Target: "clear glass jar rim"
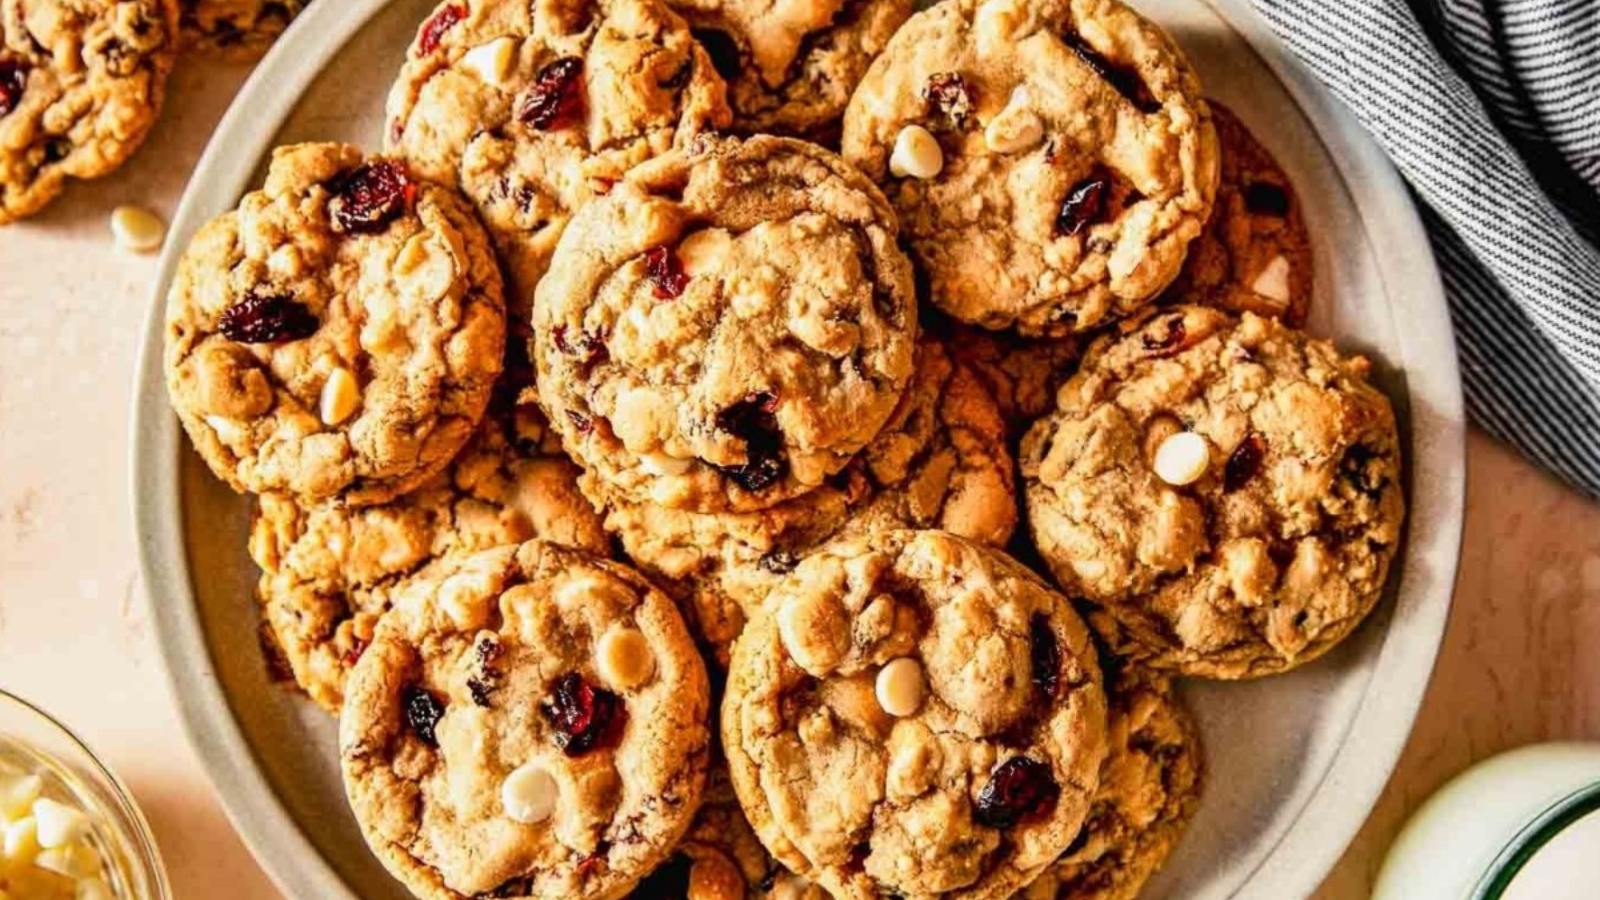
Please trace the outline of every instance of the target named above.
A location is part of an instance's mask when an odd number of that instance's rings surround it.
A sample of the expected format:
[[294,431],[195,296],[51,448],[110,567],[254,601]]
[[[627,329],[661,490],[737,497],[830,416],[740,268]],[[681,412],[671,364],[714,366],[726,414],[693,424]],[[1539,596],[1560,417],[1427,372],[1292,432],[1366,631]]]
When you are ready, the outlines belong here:
[[1553,804],[1520,831],[1494,860],[1470,896],[1472,900],[1499,900],[1528,862],[1546,845],[1568,827],[1591,814],[1600,814],[1600,781],[1578,790]]

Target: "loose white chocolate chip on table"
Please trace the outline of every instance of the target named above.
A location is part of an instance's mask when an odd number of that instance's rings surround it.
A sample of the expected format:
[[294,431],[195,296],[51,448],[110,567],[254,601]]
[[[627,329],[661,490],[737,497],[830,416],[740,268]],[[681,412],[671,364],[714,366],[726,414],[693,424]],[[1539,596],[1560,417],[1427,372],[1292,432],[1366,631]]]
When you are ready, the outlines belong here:
[[1251,291],[1262,297],[1279,302],[1287,302],[1290,298],[1289,278],[1290,274],[1290,263],[1285,256],[1279,255],[1274,257],[1260,273],[1251,285]]
[[462,65],[476,74],[486,83],[497,86],[504,84],[511,70],[516,54],[516,40],[509,37],[502,37],[473,49],[463,56]]
[[925,678],[920,663],[914,659],[903,657],[890,662],[879,672],[876,682],[876,696],[882,709],[891,715],[902,718],[914,715],[921,706],[925,690]]
[[548,820],[554,813],[559,795],[559,786],[549,771],[535,763],[527,763],[510,773],[502,784],[501,797],[504,810],[509,818],[525,824],[534,824]]
[[1043,122],[1039,115],[1030,108],[1030,99],[1026,86],[1019,86],[1014,91],[1008,104],[985,127],[985,142],[991,152],[1003,154],[1025,151],[1039,144],[1043,138]]
[[149,253],[161,248],[166,236],[166,226],[160,217],[142,208],[124,205],[114,208],[110,218],[110,228],[116,244],[122,249],[136,253]]
[[602,636],[597,649],[597,667],[602,678],[610,685],[620,690],[628,690],[643,684],[655,673],[655,662],[652,650],[642,634],[635,629],[619,627],[608,631]]
[[921,179],[929,179],[937,176],[942,170],[944,162],[942,151],[936,139],[927,129],[916,124],[903,127],[897,138],[889,161],[890,173],[899,178],[911,177]]
[[354,375],[347,369],[340,367],[333,370],[324,384],[320,400],[320,418],[325,425],[336,426],[347,420],[359,407],[361,400],[360,388]]
[[1156,475],[1170,485],[1182,487],[1191,484],[1198,480],[1208,471],[1210,463],[1210,449],[1205,438],[1193,432],[1185,431],[1167,437],[1156,450],[1153,466]]

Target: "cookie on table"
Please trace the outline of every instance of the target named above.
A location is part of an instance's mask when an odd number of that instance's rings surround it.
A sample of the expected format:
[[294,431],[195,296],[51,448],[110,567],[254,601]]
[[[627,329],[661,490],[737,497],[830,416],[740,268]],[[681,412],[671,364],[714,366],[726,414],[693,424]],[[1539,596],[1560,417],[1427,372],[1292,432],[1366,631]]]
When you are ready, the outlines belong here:
[[474,201],[508,270],[510,314],[514,329],[526,333],[529,303],[564,229],[580,205],[604,193],[631,167],[683,143],[699,132],[726,127],[730,119],[723,83],[681,19],[657,0],[446,0],[422,23],[389,98],[387,150],[406,159],[421,175],[461,188]]
[[1198,807],[1205,765],[1197,725],[1167,678],[1121,666],[1118,672],[1106,671],[1109,706],[1109,753],[1103,766],[1100,784],[1086,825],[1071,849],[1020,896],[1022,900],[1135,900],[1146,882],[1160,869],[1177,844]]
[[728,85],[729,100],[734,112],[733,129],[745,134],[768,133],[804,138],[827,144],[835,143],[849,98],[872,63],[913,10],[913,0],[782,0],[772,3],[749,0],[669,0],[688,21]]
[[1297,328],[1305,323],[1312,297],[1314,277],[1310,240],[1300,203],[1286,172],[1232,111],[1216,101],[1210,101],[1221,150],[1221,177],[1213,213],[1202,235],[1191,245],[1185,267],[1166,295],[1181,301],[1205,304],[1240,313],[1247,311],[1280,319]]
[[703,512],[745,512],[764,509],[817,488],[846,465],[884,427],[911,379],[918,318],[911,265],[896,243],[895,217],[880,192],[848,163],[823,149],[792,139],[762,136],[745,139],[706,137],[630,171],[626,179],[578,212],[563,237],[533,308],[539,393],[568,450],[618,497]]
[[337,144],[302,144],[275,150],[264,188],[246,195],[235,210],[221,215],[198,231],[179,264],[166,305],[165,369],[170,398],[196,449],[218,477],[240,491],[291,493],[307,504],[339,497],[354,506],[385,502],[426,482],[455,456],[481,421],[504,358],[505,322],[500,273],[488,240],[469,206],[455,191],[418,179],[398,160],[365,157],[358,148]]
[[235,61],[253,61],[263,55],[292,22],[309,4],[311,0],[179,0],[181,15],[181,36],[186,49],[193,49],[207,55]]
[[895,897],[1006,898],[1026,885],[1069,847],[1088,815],[1106,748],[1106,707],[1098,664],[1087,630],[1067,600],[1006,556],[944,532],[888,532],[837,543],[806,558],[769,598],[773,613],[753,621],[736,643],[722,713],[723,745],[738,796],[760,839],[779,861],[844,900]]
[[423,900],[478,897],[586,900],[622,896],[674,852],[700,804],[710,749],[706,671],[672,602],[632,571],[584,553],[536,541],[466,557],[451,570],[404,590],[350,675],[340,726],[341,759],[347,795],[367,842],[391,873]]
[[817,489],[765,510],[748,513],[707,514],[609,498],[594,478],[584,479],[585,487],[606,510],[606,522],[633,561],[678,599],[699,639],[725,665],[729,646],[742,630],[747,618],[759,613],[766,593],[810,551],[839,535],[894,527],[945,530],[990,546],[1004,547],[1017,523],[1015,466],[994,401],[969,369],[955,362],[942,343],[924,338],[919,344],[915,378],[885,428],[846,469]]
[[36,214],[61,193],[69,179],[96,179],[119,169],[141,144],[160,114],[177,49],[178,7],[173,0],[0,0],[0,226]]
[[1235,679],[1285,671],[1321,655],[1347,636],[1377,603],[1400,538],[1404,512],[1400,442],[1390,401],[1368,382],[1370,363],[1266,318],[1193,305],[1149,312],[1095,342],[1078,372],[1058,393],[1058,410],[1035,425],[1024,440],[1020,458],[1034,543],[1065,590],[1095,605],[1088,618],[1115,654],[1136,663],[1195,676]]
[[431,578],[461,555],[535,538],[605,556],[611,548],[598,513],[578,491],[578,468],[566,458],[536,407],[491,411],[461,454],[445,470],[418,489],[380,506],[356,506],[337,500],[307,506],[284,494],[262,495],[251,531],[250,554],[262,571],[257,590],[267,640],[282,656],[299,687],[321,706],[336,714],[343,702],[345,677],[372,639],[379,618],[389,609],[395,596],[413,581]]
[[1144,306],[1172,282],[1211,211],[1218,177],[1217,139],[1198,79],[1179,47],[1165,32],[1116,0],[956,0],[919,12],[901,29],[864,78],[845,115],[842,153],[882,185],[900,215],[903,235],[928,278],[930,302],[957,319],[992,329],[1014,328],[1024,334],[1057,336],[1090,330]]

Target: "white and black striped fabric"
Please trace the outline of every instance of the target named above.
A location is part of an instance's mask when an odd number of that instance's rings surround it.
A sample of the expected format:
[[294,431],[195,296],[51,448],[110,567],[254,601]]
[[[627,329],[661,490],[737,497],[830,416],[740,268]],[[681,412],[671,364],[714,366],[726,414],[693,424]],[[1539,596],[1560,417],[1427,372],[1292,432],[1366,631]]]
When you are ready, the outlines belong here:
[[1578,487],[1600,498],[1600,147],[1600,0],[1411,0],[1255,0],[1255,5],[1289,46],[1355,113],[1388,152],[1420,201],[1451,305],[1469,409],[1479,425]]

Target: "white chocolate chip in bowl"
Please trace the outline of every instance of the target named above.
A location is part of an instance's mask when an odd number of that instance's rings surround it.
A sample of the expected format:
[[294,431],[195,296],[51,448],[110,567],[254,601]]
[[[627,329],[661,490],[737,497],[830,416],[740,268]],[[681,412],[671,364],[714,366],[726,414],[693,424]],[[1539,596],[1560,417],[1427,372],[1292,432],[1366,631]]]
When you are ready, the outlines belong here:
[[1019,86],[1014,90],[1008,103],[985,127],[985,143],[990,151],[999,154],[1017,153],[1031,149],[1042,141],[1044,133],[1043,121],[1031,107],[1031,99],[1026,86]]
[[1192,484],[1205,475],[1210,465],[1210,448],[1205,438],[1193,431],[1183,431],[1169,436],[1157,447],[1152,465],[1157,476],[1169,485],[1180,487]]
[[501,37],[472,49],[461,58],[462,66],[475,74],[485,83],[496,86],[504,85],[510,73],[516,57],[517,41],[510,37]]
[[899,132],[889,162],[890,173],[899,178],[932,179],[942,171],[944,163],[943,153],[936,138],[925,128],[919,125],[907,125]]
[[537,824],[548,820],[555,812],[560,796],[560,787],[553,775],[540,763],[526,763],[510,773],[503,782],[501,788],[501,800],[503,809],[508,818],[523,824]]
[[890,661],[880,670],[875,684],[878,702],[885,712],[899,718],[914,715],[921,707],[926,689],[926,680],[920,663],[913,658],[904,657]]
[[336,426],[346,421],[361,404],[361,389],[354,375],[345,367],[336,367],[330,373],[324,384],[320,398],[320,418],[325,425]]
[[32,810],[37,827],[38,840],[41,847],[49,849],[61,847],[81,840],[88,835],[91,825],[89,819],[79,810],[47,798],[42,798],[34,803]]
[[656,663],[652,649],[641,632],[633,628],[615,627],[606,632],[601,638],[596,649],[596,665],[601,678],[618,691],[627,691],[645,684],[655,673]]
[[1252,292],[1262,297],[1281,303],[1287,303],[1290,299],[1290,288],[1289,281],[1291,269],[1288,259],[1280,253],[1272,259],[1261,271],[1252,283],[1250,288]]
[[167,229],[165,222],[157,215],[140,207],[124,205],[115,208],[110,217],[109,226],[117,246],[124,250],[140,254],[151,253],[161,248],[165,240]]

